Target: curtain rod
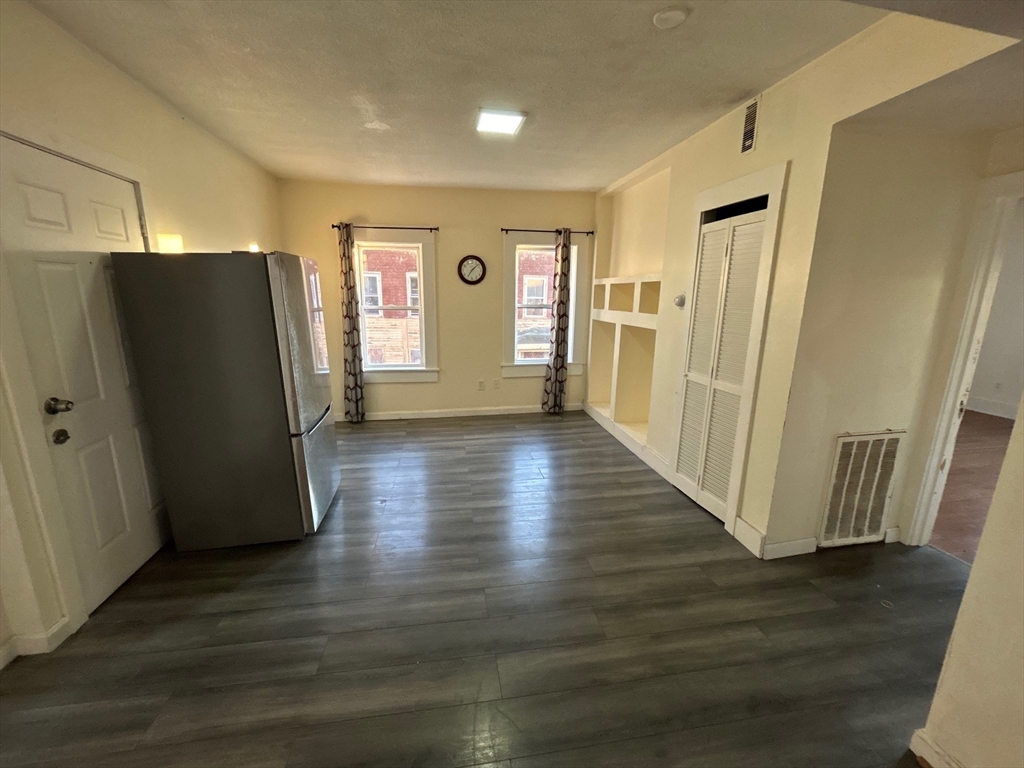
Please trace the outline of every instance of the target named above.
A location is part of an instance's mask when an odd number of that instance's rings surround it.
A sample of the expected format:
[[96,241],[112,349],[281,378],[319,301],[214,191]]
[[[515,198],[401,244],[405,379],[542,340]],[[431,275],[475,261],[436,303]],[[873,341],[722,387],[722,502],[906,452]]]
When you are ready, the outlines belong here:
[[[352,225],[353,229],[379,229],[396,230],[419,231],[425,231],[438,232],[440,227],[421,227],[399,226],[356,225]],[[342,223],[330,225],[334,229],[341,229]]]
[[[536,229],[529,229],[507,228],[502,227],[501,230],[504,233],[515,232],[538,233],[556,234],[556,230]],[[586,231],[571,230],[573,235],[579,234],[583,235],[594,236],[594,230]]]

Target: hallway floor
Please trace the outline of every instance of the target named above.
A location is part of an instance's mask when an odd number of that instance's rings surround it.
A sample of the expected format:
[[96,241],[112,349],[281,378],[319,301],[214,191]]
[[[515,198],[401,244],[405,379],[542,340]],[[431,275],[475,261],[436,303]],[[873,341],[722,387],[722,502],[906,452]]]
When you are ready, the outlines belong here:
[[932,548],[869,545],[768,562],[759,560],[586,416],[575,412],[564,417],[527,416],[375,423],[338,430],[344,477],[341,495],[319,534],[300,543],[190,554],[160,553],[106,602],[77,634],[51,655],[19,658],[0,674],[0,763],[88,766],[487,766],[510,768],[629,766],[911,766],[905,750],[913,729],[923,725],[969,569]]
[[1014,424],[1012,420],[968,410],[964,414],[957,437],[952,462],[933,531],[929,544],[969,564],[973,562]]

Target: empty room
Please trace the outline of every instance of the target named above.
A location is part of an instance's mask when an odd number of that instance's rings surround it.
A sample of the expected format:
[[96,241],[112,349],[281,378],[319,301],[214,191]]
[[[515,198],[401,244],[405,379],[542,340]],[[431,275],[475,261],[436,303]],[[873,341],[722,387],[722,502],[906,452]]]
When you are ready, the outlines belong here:
[[1024,768],[1024,0],[0,0],[0,766],[497,768],[662,767]]

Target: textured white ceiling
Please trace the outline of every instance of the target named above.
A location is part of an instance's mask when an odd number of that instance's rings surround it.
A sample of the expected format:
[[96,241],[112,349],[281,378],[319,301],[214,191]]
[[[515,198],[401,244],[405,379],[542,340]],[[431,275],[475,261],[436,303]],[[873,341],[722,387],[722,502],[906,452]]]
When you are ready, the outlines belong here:
[[[346,0],[249,0],[230,2],[219,0],[38,0],[33,4],[71,33],[192,118],[279,176],[391,184],[420,184],[539,189],[598,189],[621,177],[882,17],[883,11],[831,0],[684,0],[692,16],[676,30],[657,30],[652,14],[672,5],[671,0]],[[499,138],[477,135],[474,123],[479,107],[523,110],[529,118],[517,137]]]

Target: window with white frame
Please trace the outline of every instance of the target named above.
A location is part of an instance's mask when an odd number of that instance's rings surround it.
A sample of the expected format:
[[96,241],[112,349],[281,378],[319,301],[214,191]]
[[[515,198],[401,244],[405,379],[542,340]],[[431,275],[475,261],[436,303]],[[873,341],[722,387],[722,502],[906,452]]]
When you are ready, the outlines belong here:
[[314,260],[303,258],[302,263],[306,286],[307,306],[309,310],[315,368],[318,373],[329,373],[329,364],[323,303],[318,263]]
[[434,241],[431,233],[383,229],[363,230],[370,235],[355,242],[357,282],[361,289],[360,304],[361,337],[364,373],[367,381],[436,381],[436,321],[433,304]]
[[[548,360],[551,344],[552,307],[554,297],[555,248],[553,234],[550,238],[524,233],[517,239],[514,231],[506,235],[506,299],[505,368],[519,366],[524,374],[533,366],[539,371]],[[570,319],[569,336],[570,362],[575,362],[583,356],[576,349],[576,297],[579,291],[579,244],[574,244],[570,250]]]

